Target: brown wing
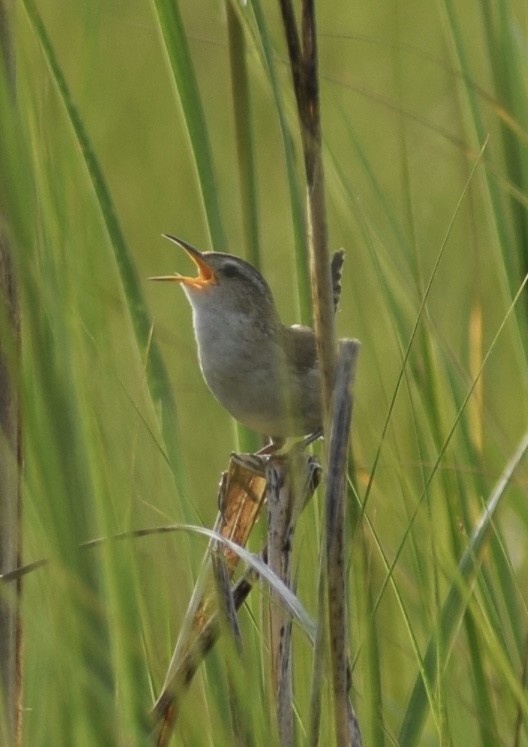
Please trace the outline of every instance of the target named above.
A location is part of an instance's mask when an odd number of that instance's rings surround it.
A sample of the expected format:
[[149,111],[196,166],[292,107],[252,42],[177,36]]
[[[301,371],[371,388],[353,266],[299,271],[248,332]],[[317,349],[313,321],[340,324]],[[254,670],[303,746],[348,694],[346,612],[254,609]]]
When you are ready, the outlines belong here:
[[[316,365],[317,355],[315,336],[312,328],[304,325],[294,325],[290,327],[282,326],[281,335],[283,346],[286,351],[294,369],[302,372],[311,369]],[[340,249],[334,252],[331,259],[331,274],[334,310],[337,309],[341,292],[341,277],[344,260],[344,250]]]
[[315,366],[317,357],[314,332],[310,327],[302,325],[294,325],[290,327],[284,326],[281,331],[281,335],[283,346],[286,351],[288,360],[292,362],[292,369],[302,372],[310,369]]

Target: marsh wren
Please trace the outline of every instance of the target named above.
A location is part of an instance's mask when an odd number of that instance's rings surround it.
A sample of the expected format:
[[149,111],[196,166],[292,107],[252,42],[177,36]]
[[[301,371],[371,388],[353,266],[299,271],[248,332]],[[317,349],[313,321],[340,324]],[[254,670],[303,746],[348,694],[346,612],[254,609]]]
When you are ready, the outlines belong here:
[[[318,431],[322,425],[321,389],[314,331],[310,327],[298,325],[286,326],[280,321],[269,286],[259,271],[239,257],[219,252],[202,252],[180,238],[165,233],[166,238],[183,248],[195,264],[198,272],[196,278],[177,274],[149,278],[158,281],[173,281],[181,285],[192,308],[194,332],[197,344],[200,367],[206,384],[220,403],[237,421],[277,442],[291,436],[304,436]],[[335,306],[339,296],[343,251],[338,251],[332,257],[332,277]]]

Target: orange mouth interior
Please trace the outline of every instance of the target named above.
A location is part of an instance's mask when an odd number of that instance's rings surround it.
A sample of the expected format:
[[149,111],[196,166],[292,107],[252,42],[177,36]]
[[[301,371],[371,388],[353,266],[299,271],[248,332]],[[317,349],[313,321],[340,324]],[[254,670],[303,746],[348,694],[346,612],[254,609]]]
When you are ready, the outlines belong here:
[[198,252],[190,251],[187,247],[183,247],[194,263],[198,271],[198,275],[195,277],[185,276],[179,273],[175,273],[170,275],[150,277],[149,280],[158,281],[168,281],[179,282],[187,286],[198,288],[202,288],[216,282],[216,277],[213,270],[201,256]]

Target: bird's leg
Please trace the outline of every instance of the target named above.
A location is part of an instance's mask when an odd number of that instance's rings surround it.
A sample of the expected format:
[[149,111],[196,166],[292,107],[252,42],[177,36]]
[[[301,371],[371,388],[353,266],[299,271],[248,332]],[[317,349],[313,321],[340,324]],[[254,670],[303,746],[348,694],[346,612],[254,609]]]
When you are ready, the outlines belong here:
[[263,477],[265,476],[265,470],[269,457],[266,455],[261,455],[260,452],[252,453],[243,453],[231,452],[230,456],[233,461],[237,464],[258,476]]
[[218,489],[217,500],[217,506],[219,513],[223,521],[225,519],[224,512],[225,500],[226,496],[227,480],[227,472],[223,470],[220,480]]
[[256,454],[265,456],[266,455],[271,455],[280,450],[284,445],[286,441],[284,438],[271,436],[269,442],[259,449]]
[[[232,452],[230,456],[237,463],[259,476],[265,476],[266,466],[271,458],[279,456],[276,452],[283,448],[287,440],[277,437],[270,437],[270,442],[254,453],[242,453]],[[323,436],[322,428],[317,430],[306,436],[301,440],[293,445],[291,449],[282,455],[285,459],[291,454],[301,453],[311,444]]]
[[293,449],[299,449],[300,452],[316,441],[323,437],[323,431],[321,427],[306,436],[299,442],[294,445]]

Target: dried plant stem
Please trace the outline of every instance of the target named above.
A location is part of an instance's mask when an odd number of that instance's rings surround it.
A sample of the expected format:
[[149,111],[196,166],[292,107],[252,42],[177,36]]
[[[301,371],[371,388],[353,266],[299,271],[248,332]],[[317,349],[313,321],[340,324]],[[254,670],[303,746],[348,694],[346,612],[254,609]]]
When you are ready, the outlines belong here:
[[[276,600],[276,594],[270,589],[269,627],[270,632],[271,682],[274,691],[280,747],[294,747],[293,697],[291,649],[291,617]],[[290,572],[291,544],[289,534],[292,501],[291,484],[287,476],[288,466],[284,460],[271,458],[266,470],[268,518],[267,544],[268,552],[268,566],[290,588]]]
[[[287,457],[275,456],[270,459],[266,467],[266,492],[268,511],[267,556],[268,567],[291,589],[291,557],[293,537],[297,519],[305,504],[307,498],[311,496],[320,477],[320,468],[313,459],[299,450],[293,449]],[[270,634],[271,680],[275,701],[280,747],[288,747],[295,744],[293,702],[291,635],[292,627],[291,616],[280,603],[275,592],[270,588]]]
[[[166,747],[169,742],[178,716],[181,699],[188,688],[195,674],[205,657],[214,646],[222,631],[220,615],[217,612],[207,621],[192,644],[182,655],[174,671],[170,689],[165,689],[155,706],[154,713],[155,726],[153,734],[154,742],[158,747]],[[235,610],[240,608],[252,589],[258,575],[250,569],[236,585],[232,592],[232,604]]]
[[348,617],[346,587],[345,505],[348,447],[352,410],[351,389],[360,344],[354,340],[343,340],[340,344],[340,352],[337,365],[329,442],[325,508],[326,512],[326,562],[328,597],[328,614],[334,702],[336,741],[339,747],[360,747],[359,731],[354,727],[357,723],[349,698],[350,679],[347,630],[348,626]]
[[326,215],[323,160],[317,67],[317,52],[314,0],[303,0],[302,6],[301,37],[298,32],[291,0],[279,0],[288,50],[299,119],[307,186],[308,235],[310,252],[310,263],[314,326],[322,378],[323,398],[326,416],[328,416],[333,386],[336,355],[336,342]]
[[[323,400],[325,404],[325,433],[330,433],[327,457],[326,521],[325,526],[326,553],[321,563],[319,623],[321,627],[317,640],[312,687],[312,718],[310,734],[310,744],[317,744],[319,727],[320,699],[315,693],[320,679],[324,649],[324,630],[325,570],[328,595],[328,611],[335,717],[336,740],[339,747],[358,746],[361,742],[356,718],[348,698],[350,681],[348,661],[344,526],[344,498],[351,410],[350,382],[354,372],[358,348],[357,341],[342,341],[339,362],[339,378],[335,380],[336,358],[336,343],[327,229],[317,66],[317,51],[314,0],[302,0],[301,31],[299,35],[291,0],[279,0],[287,45],[300,125],[307,186],[307,211],[314,323],[322,381]],[[332,419],[329,415],[333,395]]]
[[[318,593],[318,628],[313,661],[308,746],[315,747],[319,742],[321,703],[321,689],[326,643],[329,638],[335,723],[336,743],[339,747],[360,747],[361,739],[359,727],[349,696],[351,677],[349,665],[347,632],[349,615],[346,598],[346,547],[344,531],[345,525],[345,487],[349,437],[352,409],[352,389],[360,343],[354,340],[342,340],[340,345],[330,425],[325,503],[325,536],[320,558]],[[328,618],[328,629],[325,623]]]
[[[211,545],[204,560],[203,568],[195,587],[162,690],[153,710],[153,738],[157,747],[167,747],[179,712],[181,700],[199,666],[218,638],[226,624],[236,643],[241,643],[234,611],[238,610],[249,593],[258,575],[253,571],[248,572],[231,590],[228,585],[238,561],[236,553],[215,540]],[[286,509],[287,534],[302,509],[315,490],[320,479],[320,470],[312,458],[301,454],[300,468],[295,459],[295,466],[290,469],[290,456],[271,458],[271,468],[264,469],[262,458],[257,455],[237,455],[232,458],[220,486],[219,497],[220,512],[214,529],[219,534],[244,547],[251,530],[259,515],[265,497],[274,501],[273,493],[283,488],[284,475],[288,473],[288,486],[293,482],[295,495],[299,495],[299,502],[294,504],[288,488],[289,503]],[[214,589],[210,588],[211,557],[213,560]],[[283,613],[286,625],[290,625],[290,615]],[[268,559],[268,547],[262,551],[263,558]],[[277,478],[270,487],[272,473]],[[289,643],[285,648],[289,652]]]

